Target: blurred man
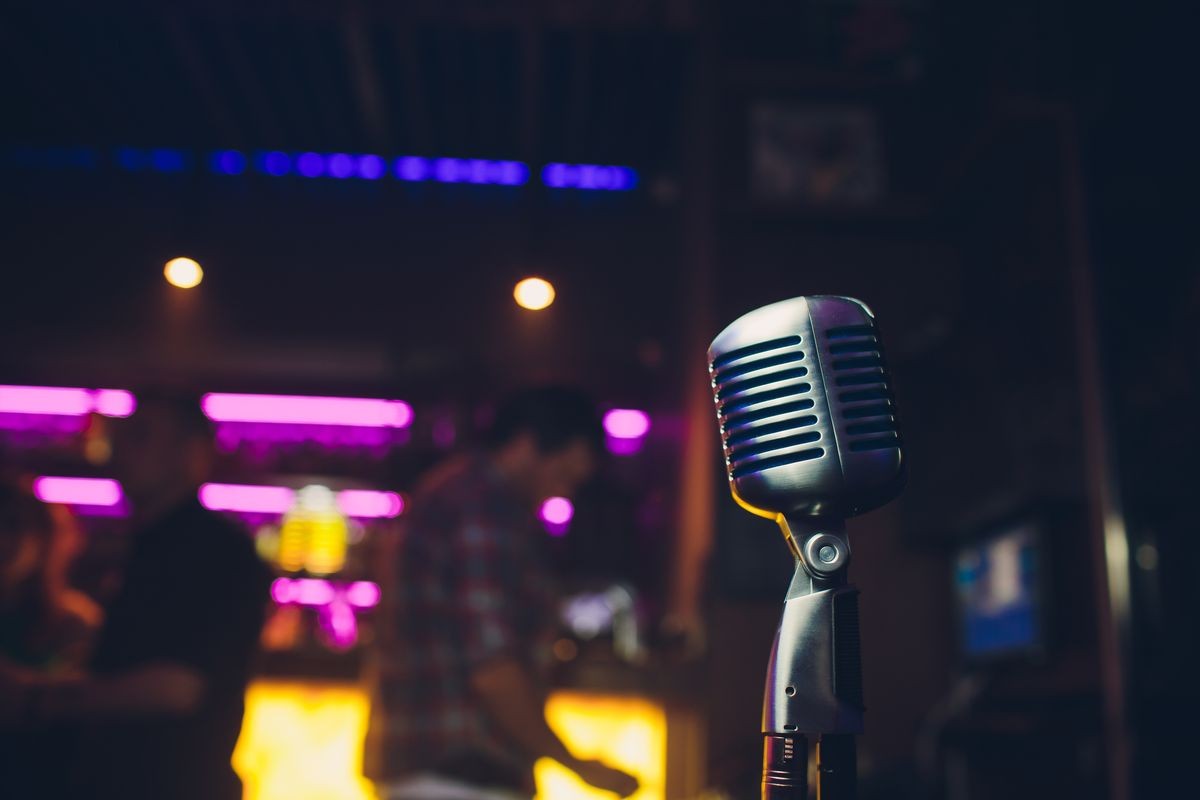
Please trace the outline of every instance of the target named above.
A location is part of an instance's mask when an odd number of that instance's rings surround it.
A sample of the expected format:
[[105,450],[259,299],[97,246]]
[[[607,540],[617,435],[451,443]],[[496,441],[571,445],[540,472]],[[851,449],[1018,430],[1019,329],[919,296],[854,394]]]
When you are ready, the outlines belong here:
[[99,636],[87,679],[24,685],[14,714],[19,724],[32,726],[66,720],[79,721],[83,727],[77,763],[68,767],[74,796],[187,800],[241,800],[241,786],[229,763],[241,726],[244,693],[268,594],[269,574],[246,535],[224,519],[204,510],[197,502],[197,487],[207,478],[213,459],[211,431],[195,400],[141,394],[138,412],[114,430],[114,468],[134,509],[134,530],[122,586]]
[[539,548],[544,537],[536,524],[536,509],[546,497],[570,495],[593,473],[603,436],[595,409],[585,397],[566,389],[544,388],[516,395],[498,410],[487,452],[457,457],[433,471],[420,485],[390,566],[395,571],[384,595],[388,607],[381,635],[380,678],[370,736],[381,761],[372,771],[382,797],[391,800],[482,800],[530,797],[534,794],[532,767],[537,758],[549,757],[572,769],[589,784],[627,796],[638,788],[635,778],[597,762],[576,758],[548,727],[544,715],[545,692],[538,671],[546,636],[557,620],[558,601]]

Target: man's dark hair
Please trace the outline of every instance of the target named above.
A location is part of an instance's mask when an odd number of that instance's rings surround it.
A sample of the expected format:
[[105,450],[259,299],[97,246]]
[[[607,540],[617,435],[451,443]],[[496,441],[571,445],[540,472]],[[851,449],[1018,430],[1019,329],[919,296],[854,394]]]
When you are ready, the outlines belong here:
[[604,440],[603,428],[594,404],[588,396],[582,392],[568,387],[546,386],[521,391],[507,397],[498,407],[486,439],[487,446],[494,449],[504,445],[523,433],[531,434],[539,452],[550,453],[560,451],[576,439],[582,439],[599,452]]

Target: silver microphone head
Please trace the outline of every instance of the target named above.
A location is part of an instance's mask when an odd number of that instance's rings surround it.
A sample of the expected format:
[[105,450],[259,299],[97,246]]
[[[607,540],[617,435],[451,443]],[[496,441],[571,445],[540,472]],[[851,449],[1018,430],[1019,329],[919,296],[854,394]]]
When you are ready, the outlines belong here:
[[851,297],[805,296],[774,303],[745,314],[720,332],[708,350],[708,361],[728,475],[735,500],[754,513],[774,519],[784,515],[848,517],[880,506],[892,499],[904,485],[904,466],[894,403],[873,314],[865,304]]

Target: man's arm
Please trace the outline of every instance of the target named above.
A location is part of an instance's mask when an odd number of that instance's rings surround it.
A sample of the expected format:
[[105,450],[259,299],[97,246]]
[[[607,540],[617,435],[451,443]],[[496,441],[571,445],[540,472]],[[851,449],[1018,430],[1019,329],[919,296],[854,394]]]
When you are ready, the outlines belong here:
[[548,726],[543,715],[544,698],[523,666],[513,658],[497,658],[482,664],[471,673],[471,688],[485,705],[491,717],[518,744],[531,753],[558,761],[591,785],[625,797],[637,791],[638,783],[632,776],[598,762],[576,758]]

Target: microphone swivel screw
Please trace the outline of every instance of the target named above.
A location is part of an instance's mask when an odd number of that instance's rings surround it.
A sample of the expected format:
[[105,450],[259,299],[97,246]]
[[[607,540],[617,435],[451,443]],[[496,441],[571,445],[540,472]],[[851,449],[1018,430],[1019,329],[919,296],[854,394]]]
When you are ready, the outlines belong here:
[[849,559],[849,550],[845,542],[840,538],[829,533],[818,533],[808,538],[803,544],[802,551],[809,570],[821,576],[829,575],[845,567]]

